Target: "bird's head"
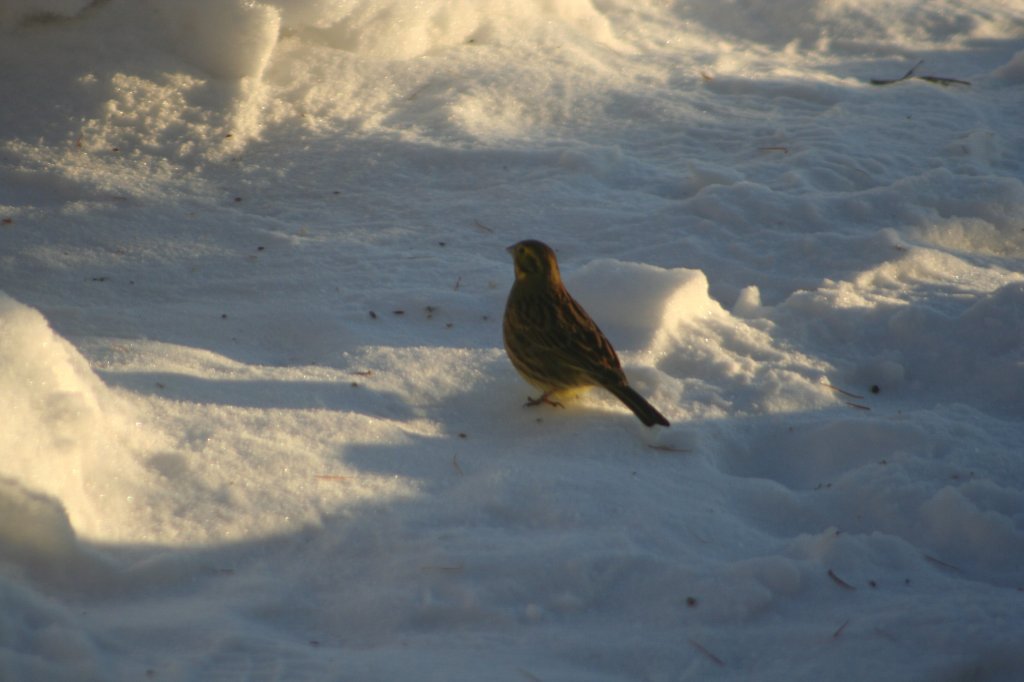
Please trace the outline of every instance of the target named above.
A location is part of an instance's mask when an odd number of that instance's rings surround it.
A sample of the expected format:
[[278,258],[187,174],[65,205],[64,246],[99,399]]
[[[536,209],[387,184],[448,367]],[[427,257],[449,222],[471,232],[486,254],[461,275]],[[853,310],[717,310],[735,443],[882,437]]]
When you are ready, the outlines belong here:
[[552,280],[560,283],[560,275],[556,257],[554,251],[544,243],[536,240],[524,240],[510,246],[506,249],[512,256],[517,280]]

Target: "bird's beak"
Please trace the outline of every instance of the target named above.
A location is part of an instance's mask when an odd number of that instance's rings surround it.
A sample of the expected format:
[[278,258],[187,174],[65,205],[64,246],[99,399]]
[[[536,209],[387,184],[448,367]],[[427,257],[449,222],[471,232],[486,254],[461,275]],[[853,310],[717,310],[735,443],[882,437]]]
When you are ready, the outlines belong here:
[[514,244],[510,245],[505,249],[507,253],[512,254],[514,253],[514,250],[516,245]]

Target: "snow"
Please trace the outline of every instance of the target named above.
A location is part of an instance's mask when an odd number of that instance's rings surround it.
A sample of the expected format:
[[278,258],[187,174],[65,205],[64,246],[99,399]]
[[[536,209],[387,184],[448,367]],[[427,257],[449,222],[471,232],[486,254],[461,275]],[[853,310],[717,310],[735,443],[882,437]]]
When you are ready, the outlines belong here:
[[[1024,665],[1024,210],[1024,14],[1012,2],[621,0],[451,1],[31,0],[0,6],[0,81],[9,95],[0,113],[0,566],[0,680],[546,680],[832,679],[1019,680]],[[562,409],[522,407],[531,390],[503,356],[500,321],[513,270],[503,247],[529,237],[555,247],[568,286],[618,348],[631,381],[674,425],[646,429],[608,393],[590,392]]]

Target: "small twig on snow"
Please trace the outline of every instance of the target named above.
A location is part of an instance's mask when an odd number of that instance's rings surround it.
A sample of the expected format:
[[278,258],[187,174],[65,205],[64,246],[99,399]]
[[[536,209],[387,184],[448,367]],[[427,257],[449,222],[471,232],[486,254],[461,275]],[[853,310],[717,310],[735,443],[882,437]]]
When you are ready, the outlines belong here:
[[924,558],[928,561],[940,567],[959,573],[964,572],[960,568],[956,566],[929,555],[924,555]]
[[847,397],[855,399],[860,400],[864,399],[864,396],[853,393],[840,388],[834,385],[827,383],[822,382],[825,387],[830,389]]
[[835,639],[839,638],[843,632],[850,622],[850,619],[848,619],[842,623],[837,630],[836,629],[831,638]]
[[871,84],[876,85],[888,85],[912,78],[916,69],[922,64],[924,63],[924,59],[920,60],[900,78],[896,79],[871,79]]
[[915,78],[929,82],[945,86],[956,84],[970,86],[970,82],[964,80],[934,76],[918,76],[914,73],[920,65],[924,63],[924,60],[919,60],[916,64],[901,77],[896,79],[871,79],[870,84],[879,86],[895,84],[910,79]]
[[689,642],[697,651],[704,655],[717,665],[723,667],[725,666],[725,662],[701,644],[690,638]]
[[933,76],[919,76],[918,78],[925,81],[934,83],[945,86],[952,85],[952,84],[970,86],[971,82],[963,80],[957,79]]
[[833,570],[834,569],[829,569],[827,573],[830,578],[839,586],[844,589],[850,591],[856,590],[856,588],[838,576]]

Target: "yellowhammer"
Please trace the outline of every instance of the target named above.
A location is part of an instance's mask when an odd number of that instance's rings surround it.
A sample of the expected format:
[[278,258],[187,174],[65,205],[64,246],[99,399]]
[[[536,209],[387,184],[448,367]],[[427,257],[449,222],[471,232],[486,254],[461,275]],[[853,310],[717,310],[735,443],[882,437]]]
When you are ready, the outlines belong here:
[[560,405],[552,397],[588,386],[601,386],[616,396],[647,426],[658,424],[669,426],[667,419],[630,386],[613,347],[592,319],[572,297],[562,283],[556,257],[552,249],[537,240],[525,240],[507,248],[514,260],[515,280],[507,301],[503,324],[504,345],[511,362],[524,379],[542,391],[541,397],[528,400],[527,405],[545,403]]

